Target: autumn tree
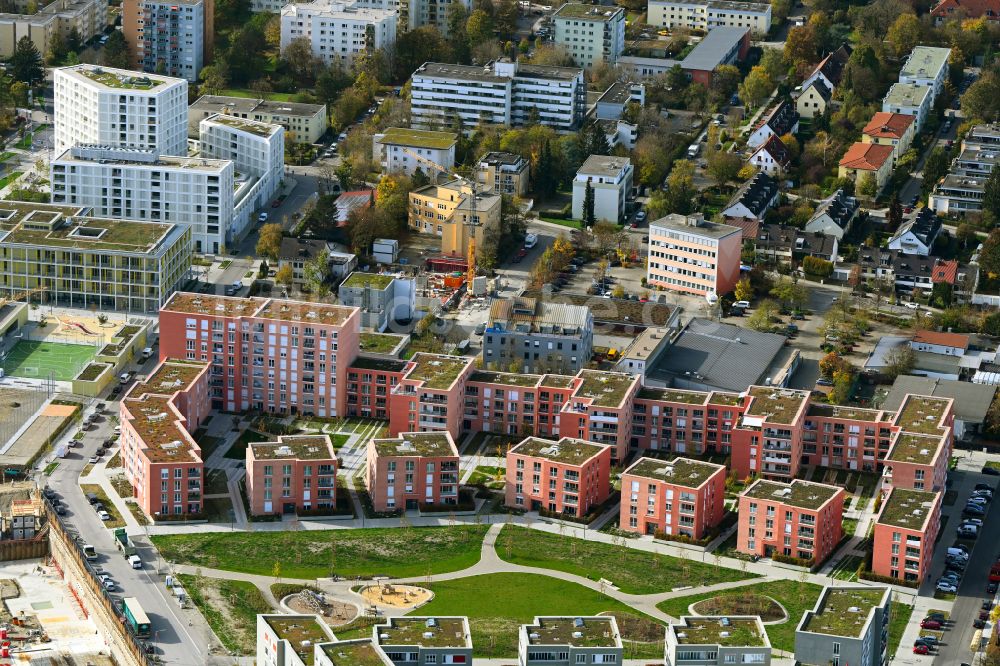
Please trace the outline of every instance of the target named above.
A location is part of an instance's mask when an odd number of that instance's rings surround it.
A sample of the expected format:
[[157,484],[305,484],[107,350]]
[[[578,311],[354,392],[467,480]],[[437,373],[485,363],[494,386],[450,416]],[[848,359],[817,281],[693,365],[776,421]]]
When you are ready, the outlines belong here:
[[802,307],[807,301],[808,297],[808,291],[805,286],[801,285],[789,278],[783,278],[770,290],[770,295],[778,299],[782,306]]
[[264,224],[259,231],[258,241],[256,245],[256,254],[276,261],[279,255],[283,236],[282,226],[278,223]]
[[831,351],[819,361],[819,368],[822,375],[827,378],[832,378],[835,373],[849,366],[848,362],[835,352]]
[[737,282],[734,292],[734,298],[738,301],[750,301],[753,297],[754,291],[750,281],[748,278],[743,278]]
[[820,46],[819,38],[814,24],[808,23],[806,25],[790,28],[784,47],[784,56],[786,63],[795,67],[812,64],[816,62]]
[[858,194],[871,198],[875,197],[878,191],[878,186],[876,178],[870,172],[864,172],[857,176],[856,190]]
[[292,286],[294,278],[294,273],[291,264],[285,264],[278,269],[275,276],[276,282],[283,285],[288,289]]
[[725,151],[719,150],[713,152],[709,157],[707,161],[707,170],[709,174],[720,188],[724,187],[728,183],[735,180],[743,166],[743,161],[739,155]]
[[759,65],[752,68],[750,72],[740,85],[740,97],[748,107],[755,108],[767,97],[774,88],[774,84],[763,68]]
[[921,42],[923,29],[917,16],[909,11],[899,15],[889,29],[886,40],[896,57],[900,58],[910,53],[917,44]]
[[779,309],[776,303],[772,300],[768,299],[764,299],[758,305],[747,321],[747,325],[750,329],[761,332],[770,330],[773,319],[777,316]]
[[979,262],[980,270],[987,274],[992,279],[996,279],[1000,274],[1000,228],[995,228],[989,234],[983,243],[983,247],[979,256]]

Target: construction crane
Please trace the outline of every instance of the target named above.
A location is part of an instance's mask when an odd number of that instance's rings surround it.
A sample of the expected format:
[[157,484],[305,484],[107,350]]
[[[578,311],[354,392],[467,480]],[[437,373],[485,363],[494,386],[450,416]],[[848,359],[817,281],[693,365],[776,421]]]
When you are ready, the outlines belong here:
[[468,179],[456,173],[451,172],[434,162],[403,147],[403,152],[434,171],[454,178],[468,185],[471,191],[469,220],[465,225],[472,228],[467,249],[467,285],[468,293],[472,294],[473,281],[476,276],[476,254],[475,227],[479,226],[476,216],[477,198],[478,193],[476,178]]
[[12,302],[16,302],[27,299],[38,293],[43,293],[48,291],[48,287],[35,287],[37,288],[26,289],[19,292],[12,292],[11,297],[0,297],[0,308],[1,308]]

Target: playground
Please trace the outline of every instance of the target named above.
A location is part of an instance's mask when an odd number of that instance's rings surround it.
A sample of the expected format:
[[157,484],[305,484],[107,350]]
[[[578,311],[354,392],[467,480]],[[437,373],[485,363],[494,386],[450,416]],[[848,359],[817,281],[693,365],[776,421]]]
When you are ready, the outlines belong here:
[[20,377],[47,379],[51,375],[56,381],[71,381],[87,363],[93,359],[97,348],[92,344],[72,344],[21,339],[3,356],[2,365],[5,374]]

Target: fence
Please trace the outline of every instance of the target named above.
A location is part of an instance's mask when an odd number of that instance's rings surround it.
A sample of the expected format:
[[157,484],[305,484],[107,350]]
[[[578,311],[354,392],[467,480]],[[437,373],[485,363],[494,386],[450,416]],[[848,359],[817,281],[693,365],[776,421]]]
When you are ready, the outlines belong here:
[[40,534],[31,539],[19,540],[8,540],[0,541],[0,561],[10,561],[28,559],[39,559],[48,555],[50,551],[47,535]]

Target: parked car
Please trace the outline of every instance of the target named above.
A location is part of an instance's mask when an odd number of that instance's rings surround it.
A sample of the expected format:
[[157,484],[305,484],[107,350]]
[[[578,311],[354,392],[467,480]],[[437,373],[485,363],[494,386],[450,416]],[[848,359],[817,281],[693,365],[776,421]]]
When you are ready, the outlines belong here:
[[983,507],[977,504],[967,504],[963,509],[963,514],[969,514],[979,516],[985,515],[985,511]]
[[99,461],[99,457],[95,455],[90,457],[89,462],[91,464],[97,464]]
[[[946,593],[957,593],[957,586],[947,581],[941,581],[937,583],[935,590]],[[929,627],[924,627],[922,622],[922,628],[931,628]]]
[[931,612],[926,614],[924,620],[936,620],[943,623],[946,619],[946,617],[943,613],[937,612]]
[[923,644],[918,644],[913,647],[913,653],[920,655],[927,655],[930,653],[930,649],[927,645]]
[[732,305],[735,307],[739,307],[745,309],[746,309],[750,308],[750,304],[748,301],[742,300],[741,301],[737,301]]
[[995,594],[1000,586],[997,582],[989,582],[987,586],[987,594]]
[[980,629],[984,628],[986,624],[985,620],[977,618],[978,619],[974,619],[973,623],[973,627],[976,629]]
[[993,499],[993,491],[986,489],[982,489],[978,490],[974,490],[971,496],[983,497],[989,500]]
[[998,469],[993,467],[985,466],[981,469],[981,473],[988,475],[995,476],[1000,476],[1000,469]]
[[831,387],[833,386],[833,382],[829,379],[821,377],[821,378],[817,379],[816,384],[820,386],[824,386]]
[[110,580],[107,580],[103,581],[103,585],[106,590],[109,591],[115,591],[116,587],[115,583],[109,579]]
[[920,642],[925,643],[931,646],[938,646],[939,642],[936,636],[930,635],[920,635],[914,642]]
[[111,518],[110,514],[106,511],[103,510],[98,512],[98,516],[101,520],[106,522],[111,520]]

